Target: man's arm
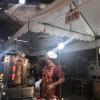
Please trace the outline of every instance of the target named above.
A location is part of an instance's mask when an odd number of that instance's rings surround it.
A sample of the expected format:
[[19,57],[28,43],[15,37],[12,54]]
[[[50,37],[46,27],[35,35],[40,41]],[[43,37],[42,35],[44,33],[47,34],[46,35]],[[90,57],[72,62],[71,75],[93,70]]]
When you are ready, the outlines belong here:
[[47,88],[51,89],[64,82],[65,80],[65,78],[60,78],[59,80],[55,82],[48,86],[50,87]]
[[64,82],[65,82],[64,72],[62,70],[59,66],[57,66],[54,71],[55,74],[58,80],[52,84],[54,84],[54,86],[56,86]]
[[62,84],[65,80],[64,74],[63,71],[58,67],[60,66],[57,66],[54,71],[55,74],[58,79],[58,80],[50,85],[49,84],[49,89],[51,89],[57,86],[58,85]]
[[65,78],[60,78],[60,79],[52,84],[55,86],[56,86],[64,82],[65,82]]

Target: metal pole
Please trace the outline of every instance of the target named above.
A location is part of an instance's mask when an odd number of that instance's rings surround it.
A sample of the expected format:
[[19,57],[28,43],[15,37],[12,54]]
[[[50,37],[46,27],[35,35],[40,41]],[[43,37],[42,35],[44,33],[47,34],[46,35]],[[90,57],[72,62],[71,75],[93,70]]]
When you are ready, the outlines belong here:
[[98,72],[99,62],[98,53],[99,55],[98,49],[97,47],[96,50],[96,79],[98,76]]
[[[58,50],[58,55],[59,63],[59,67],[62,68],[61,61],[61,50]],[[61,81],[60,84],[60,89],[59,87],[60,95],[60,100],[61,100]],[[60,75],[60,71],[59,69],[59,73]]]

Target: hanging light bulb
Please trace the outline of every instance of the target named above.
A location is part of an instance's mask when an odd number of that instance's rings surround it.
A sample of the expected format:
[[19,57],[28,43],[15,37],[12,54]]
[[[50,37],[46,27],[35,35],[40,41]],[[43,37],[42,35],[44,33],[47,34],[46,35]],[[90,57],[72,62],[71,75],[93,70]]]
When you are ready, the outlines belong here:
[[57,50],[62,50],[64,47],[64,43],[62,41],[61,43],[59,43],[57,48],[59,49]]
[[26,2],[26,0],[19,0],[19,4],[25,4]]

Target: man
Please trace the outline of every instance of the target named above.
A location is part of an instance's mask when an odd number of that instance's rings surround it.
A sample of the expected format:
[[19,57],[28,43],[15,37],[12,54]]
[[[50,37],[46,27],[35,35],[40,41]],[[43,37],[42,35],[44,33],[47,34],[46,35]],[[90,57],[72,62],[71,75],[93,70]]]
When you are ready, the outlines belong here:
[[40,94],[42,98],[46,98],[48,100],[53,100],[57,98],[58,97],[59,97],[58,93],[59,89],[58,91],[58,85],[59,85],[65,81],[64,75],[63,71],[59,68],[59,66],[54,64],[54,62],[50,59],[48,57],[46,61],[47,65],[43,68],[42,73],[42,81],[40,87]]

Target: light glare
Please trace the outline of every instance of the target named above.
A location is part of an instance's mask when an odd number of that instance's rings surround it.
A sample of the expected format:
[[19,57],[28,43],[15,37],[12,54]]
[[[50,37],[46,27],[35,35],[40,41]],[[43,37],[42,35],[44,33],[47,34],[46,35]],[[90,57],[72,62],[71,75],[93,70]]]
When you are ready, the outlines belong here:
[[2,95],[5,95],[7,93],[3,92]]
[[64,47],[64,43],[59,43],[58,46],[58,50],[62,50]]
[[21,4],[25,4],[26,0],[19,0],[20,5]]

